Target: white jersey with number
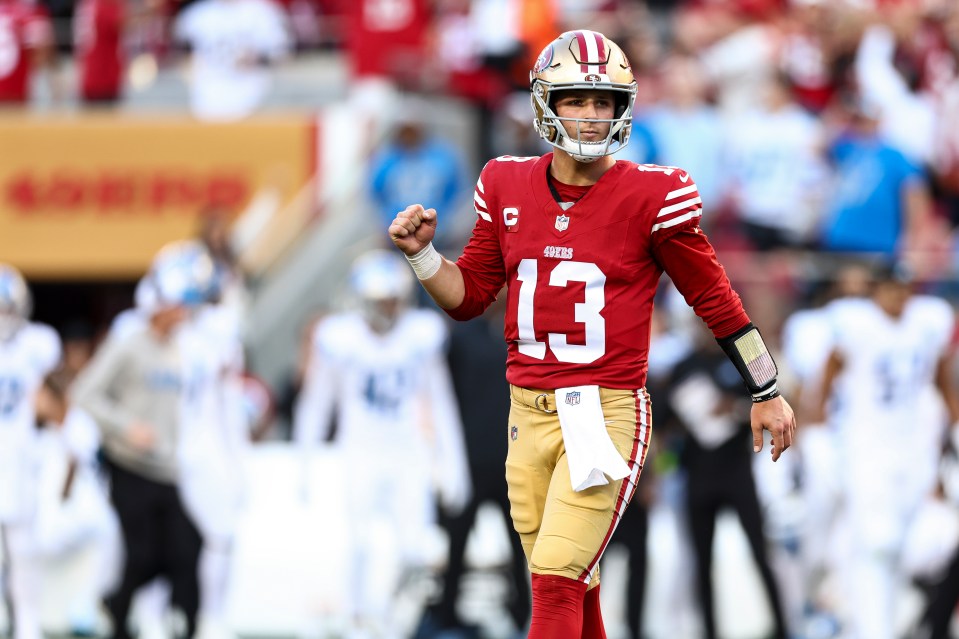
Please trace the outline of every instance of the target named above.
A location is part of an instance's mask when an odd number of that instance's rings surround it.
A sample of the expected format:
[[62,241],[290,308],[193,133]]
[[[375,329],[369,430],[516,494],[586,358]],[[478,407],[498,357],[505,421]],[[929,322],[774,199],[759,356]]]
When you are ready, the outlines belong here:
[[948,348],[954,329],[954,312],[946,301],[932,297],[914,296],[908,302],[900,318],[892,318],[869,300],[843,304],[832,316],[836,350],[843,362],[843,368],[833,388],[837,409],[832,421],[837,429],[841,473],[848,511],[858,529],[859,541],[871,548],[895,548],[901,541],[905,526],[921,500],[933,487],[945,418],[942,401],[935,389],[937,364]]
[[228,311],[217,306],[204,307],[181,331],[190,384],[185,397],[179,451],[181,467],[181,491],[186,505],[205,537],[231,537],[235,531],[243,502],[245,473],[244,466],[249,434],[248,425],[242,417],[241,375],[243,367],[242,345],[239,335],[239,328]]
[[904,429],[912,427],[934,384],[937,364],[946,351],[953,333],[955,313],[945,300],[927,296],[914,296],[908,301],[901,317],[893,319],[870,300],[837,302],[831,315],[834,345],[844,364],[835,393],[842,398],[839,420],[874,436],[891,435],[902,436]]
[[[406,310],[385,335],[373,331],[362,314],[353,312],[328,316],[314,330],[310,363],[294,416],[294,439],[307,449],[328,431],[335,410],[338,451],[346,479],[346,520],[351,542],[346,552],[351,561],[342,583],[350,614],[383,620],[388,617],[389,601],[378,584],[388,583],[397,568],[427,565],[432,552],[430,542],[436,529],[437,496],[445,507],[460,510],[468,500],[471,487],[460,418],[445,358],[447,330],[442,316],[431,310]],[[376,555],[385,543],[389,544],[386,557]],[[376,532],[389,530],[386,543]]]
[[37,429],[34,403],[36,394],[45,375],[57,365],[61,356],[61,344],[58,334],[50,327],[39,323],[27,323],[8,341],[0,341],[0,522],[11,522],[23,520],[31,515],[35,501],[33,497],[34,483],[32,475],[37,469],[36,446]]
[[365,451],[369,456],[387,456],[410,459],[429,459],[441,465],[438,471],[450,485],[459,485],[468,479],[461,423],[445,359],[445,348],[448,332],[442,317],[434,311],[419,309],[405,311],[387,334],[374,333],[360,313],[346,313],[329,316],[320,322],[314,331],[312,360],[297,407],[294,422],[295,439],[302,443],[314,443],[328,430],[335,408],[338,440],[348,454]]

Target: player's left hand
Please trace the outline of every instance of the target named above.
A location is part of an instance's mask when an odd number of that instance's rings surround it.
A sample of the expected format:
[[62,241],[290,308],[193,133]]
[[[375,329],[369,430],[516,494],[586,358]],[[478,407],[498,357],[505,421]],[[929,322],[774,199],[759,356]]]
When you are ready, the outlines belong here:
[[760,452],[763,445],[763,429],[767,430],[771,433],[773,442],[771,453],[773,462],[777,461],[782,454],[792,443],[795,436],[796,422],[793,410],[785,399],[780,396],[767,401],[752,404],[750,418],[755,452]]

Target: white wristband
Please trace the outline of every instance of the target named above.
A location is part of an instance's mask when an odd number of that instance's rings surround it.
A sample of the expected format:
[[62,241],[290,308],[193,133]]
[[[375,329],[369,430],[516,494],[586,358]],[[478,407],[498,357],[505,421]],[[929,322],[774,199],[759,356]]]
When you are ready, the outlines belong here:
[[442,264],[442,258],[431,242],[428,245],[414,255],[407,255],[406,258],[411,265],[419,281],[428,279],[437,273]]

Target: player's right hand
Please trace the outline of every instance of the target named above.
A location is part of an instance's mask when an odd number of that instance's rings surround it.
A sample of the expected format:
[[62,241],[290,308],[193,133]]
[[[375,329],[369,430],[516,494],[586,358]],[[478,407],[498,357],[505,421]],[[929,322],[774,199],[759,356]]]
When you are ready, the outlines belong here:
[[431,242],[435,235],[437,223],[436,209],[426,209],[420,204],[409,205],[404,211],[398,213],[389,227],[389,235],[394,244],[407,255],[413,255],[423,249]]

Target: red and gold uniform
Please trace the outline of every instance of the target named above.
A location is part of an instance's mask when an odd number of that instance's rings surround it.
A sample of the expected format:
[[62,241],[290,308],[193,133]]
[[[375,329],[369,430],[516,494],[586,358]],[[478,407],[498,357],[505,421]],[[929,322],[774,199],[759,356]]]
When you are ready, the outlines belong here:
[[[474,202],[478,217],[470,240],[458,262],[467,289],[463,303],[448,313],[457,320],[478,316],[505,284],[509,287],[504,336],[508,344],[507,378],[512,386],[512,404],[507,432],[510,441],[507,474],[514,526],[522,538],[532,573],[567,576],[592,585],[596,580],[596,565],[632,495],[643,463],[650,432],[649,399],[645,389],[652,305],[660,276],[665,272],[718,339],[733,334],[750,322],[699,224],[703,208],[694,180],[682,169],[618,161],[569,208],[560,205],[551,190],[548,174],[552,153],[538,158],[500,157],[487,163],[477,183]],[[627,478],[576,492],[572,490],[553,390],[584,385],[598,386],[607,432],[632,472]]]

